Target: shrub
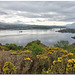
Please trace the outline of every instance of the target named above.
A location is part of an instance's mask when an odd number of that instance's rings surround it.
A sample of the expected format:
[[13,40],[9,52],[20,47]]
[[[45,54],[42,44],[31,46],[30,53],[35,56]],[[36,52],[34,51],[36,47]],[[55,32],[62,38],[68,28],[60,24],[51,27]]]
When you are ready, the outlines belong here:
[[1,46],[2,46],[1,42],[0,45]]
[[66,49],[67,47],[68,45],[69,47],[69,42],[67,41],[59,41],[55,44],[53,45],[56,47],[62,48]]
[[66,73],[69,74],[75,74],[75,59],[69,59],[67,64]]
[[10,62],[5,62],[3,69],[3,73],[6,74],[15,74],[16,73],[16,69],[14,65],[15,64],[13,64]]
[[15,44],[10,44],[6,43],[4,46],[8,48],[8,50],[23,50],[23,46],[18,46]]
[[39,45],[35,44],[33,44],[30,49],[31,50],[33,55],[37,55],[42,53],[43,52],[43,48]]

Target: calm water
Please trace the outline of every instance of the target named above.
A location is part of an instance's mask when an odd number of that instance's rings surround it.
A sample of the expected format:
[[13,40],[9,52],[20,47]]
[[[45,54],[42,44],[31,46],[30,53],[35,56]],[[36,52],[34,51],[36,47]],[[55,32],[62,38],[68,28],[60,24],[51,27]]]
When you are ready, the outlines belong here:
[[54,46],[52,45],[54,44],[58,41],[62,40],[66,40],[70,42],[70,44],[74,43],[75,41],[75,40],[70,37],[75,36],[75,34],[71,33],[64,33],[54,32],[59,30],[61,29],[50,29],[48,30],[22,30],[22,32],[18,32],[21,30],[0,30],[0,43],[4,44],[9,43],[14,43],[18,45],[23,45],[24,46],[28,43],[35,40],[39,40],[44,44],[48,46],[52,46],[50,45]]

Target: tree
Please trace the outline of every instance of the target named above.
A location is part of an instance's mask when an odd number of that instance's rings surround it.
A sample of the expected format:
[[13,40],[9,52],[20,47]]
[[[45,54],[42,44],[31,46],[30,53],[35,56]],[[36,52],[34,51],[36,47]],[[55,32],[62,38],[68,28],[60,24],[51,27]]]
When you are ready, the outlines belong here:
[[68,45],[69,47],[69,42],[67,41],[61,40],[63,41],[58,41],[55,45],[54,43],[54,47],[57,47],[65,49],[67,48]]
[[7,47],[9,51],[10,50],[22,50],[23,48],[23,46],[18,46],[15,44],[10,44],[6,43],[5,47]]
[[30,49],[31,50],[33,55],[37,55],[42,53],[43,51],[43,49],[40,45],[34,44],[33,43]]
[[2,46],[1,42],[0,45]]

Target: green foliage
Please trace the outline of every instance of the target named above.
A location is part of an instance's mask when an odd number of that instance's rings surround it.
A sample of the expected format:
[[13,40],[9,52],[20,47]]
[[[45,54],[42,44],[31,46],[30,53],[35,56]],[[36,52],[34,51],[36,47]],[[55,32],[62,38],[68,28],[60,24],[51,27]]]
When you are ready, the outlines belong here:
[[56,47],[63,48],[64,49],[68,48],[66,47],[69,46],[69,42],[67,41],[61,40],[63,41],[59,41],[55,44],[53,45]]
[[49,62],[46,60],[44,65],[46,70],[47,70],[49,66]]
[[54,44],[55,47],[59,47],[60,48],[65,49],[69,52],[72,52],[74,54],[73,57],[74,59],[75,57],[75,43],[74,43],[71,45],[70,46],[68,41],[58,41],[57,44]]
[[42,74],[53,74],[53,71],[52,73],[50,68],[49,67],[47,71],[45,71],[44,67],[42,70]]
[[38,40],[35,41],[32,41],[32,43],[35,43],[39,45],[40,44],[42,43]]
[[8,50],[22,50],[23,48],[23,46],[18,46],[15,44],[10,44],[6,43],[4,46],[8,48]]
[[0,45],[1,46],[2,46],[1,42]]
[[32,54],[35,55],[41,54],[43,51],[44,46],[45,47],[47,47],[38,40],[34,40],[36,41],[33,41],[27,44],[24,48],[24,49],[28,49],[28,50],[32,51]]
[[32,54],[35,55],[41,54],[43,51],[43,49],[40,45],[34,44],[33,43],[29,50],[32,51]]
[[45,47],[47,47],[38,40],[34,40],[36,41],[33,41],[27,44],[24,49],[28,49],[34,44],[41,45],[39,46]]
[[[0,60],[1,64],[0,62],[1,73],[8,74],[16,74],[14,73],[23,74],[38,74],[36,73],[41,74],[39,73],[46,74],[67,74],[65,73],[71,74],[75,74],[75,44],[69,45],[69,42],[67,41],[61,41],[56,44],[55,43],[55,47],[49,46],[51,47],[47,46],[46,46],[43,44],[38,40],[34,41],[33,41],[29,43],[23,48],[22,46],[18,46],[14,44],[9,44],[7,43],[6,45],[2,45],[1,48],[4,50],[0,51]],[[5,48],[9,48],[7,50],[9,51],[4,51]],[[25,51],[20,51],[23,49]],[[10,60],[9,61],[11,62],[7,62],[6,61]],[[6,63],[4,65],[4,62],[6,62]],[[14,64],[10,63],[13,62]],[[15,50],[17,51],[12,51]],[[13,65],[15,64],[15,66]],[[14,67],[16,66],[16,68]],[[9,50],[10,49],[12,50]]]
[[10,62],[5,62],[3,69],[3,73],[6,74],[15,74],[16,73],[16,69],[14,65],[15,64],[13,64]]
[[44,45],[38,40],[34,40],[36,41],[33,41],[27,44],[25,47],[29,47],[33,45],[33,44],[42,45]]
[[70,45],[65,48],[68,52],[72,52],[74,54],[73,57],[74,59],[75,57],[75,46],[74,45]]

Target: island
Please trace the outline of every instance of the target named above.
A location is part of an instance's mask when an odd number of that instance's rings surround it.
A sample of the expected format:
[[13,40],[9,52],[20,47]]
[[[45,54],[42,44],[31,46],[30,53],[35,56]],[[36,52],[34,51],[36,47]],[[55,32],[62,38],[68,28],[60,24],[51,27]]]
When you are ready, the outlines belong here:
[[74,37],[71,38],[75,39],[75,35]]
[[[57,32],[66,33],[75,33],[75,29],[65,28],[67,29],[60,30]],[[74,37],[70,37],[74,39],[75,39],[75,35]]]
[[75,33],[75,29],[65,28],[67,29],[60,30],[57,32],[68,33]]

